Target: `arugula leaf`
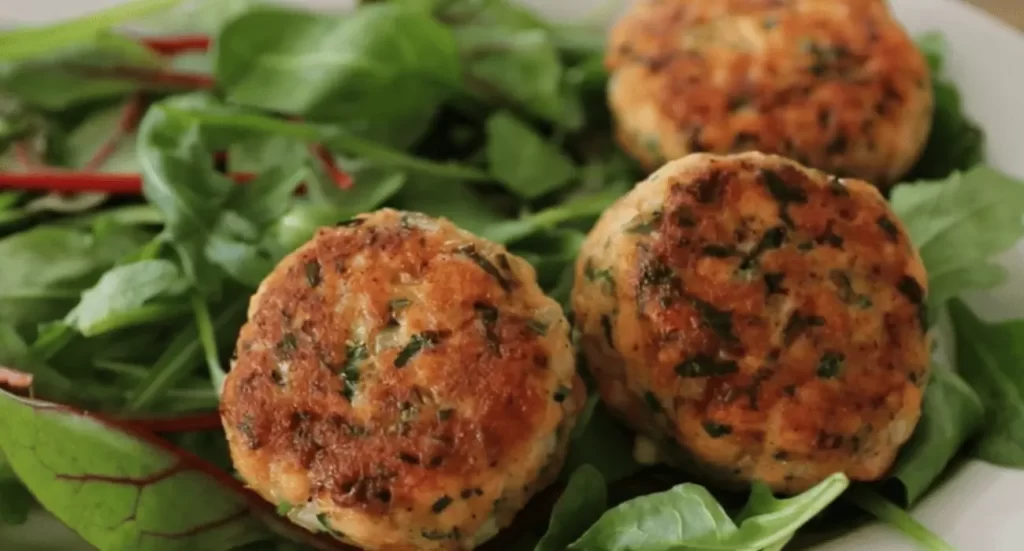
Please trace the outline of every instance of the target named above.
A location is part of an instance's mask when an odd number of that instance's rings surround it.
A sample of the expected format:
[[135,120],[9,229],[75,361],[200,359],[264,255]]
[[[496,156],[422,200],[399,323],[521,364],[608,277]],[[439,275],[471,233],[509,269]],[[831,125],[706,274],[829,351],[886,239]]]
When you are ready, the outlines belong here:
[[476,96],[486,102],[517,108],[571,130],[579,129],[583,122],[580,108],[572,90],[566,86],[566,71],[554,42],[552,29],[527,9],[505,0],[442,0],[435,11],[438,19],[452,27],[465,68],[467,84]]
[[492,174],[513,192],[526,199],[533,199],[563,187],[572,180],[576,172],[576,168],[572,161],[556,147],[534,132],[532,128],[507,112],[500,112],[491,116],[487,122],[487,156]]
[[5,46],[0,52],[0,62],[15,62],[53,53],[64,49],[94,42],[106,31],[115,27],[150,14],[168,9],[178,4],[181,0],[136,0],[74,19],[47,26],[20,28],[0,33],[0,42]]
[[983,165],[964,173],[955,173],[946,180],[899,185],[892,191],[891,206],[907,228],[913,243],[919,250],[929,277],[929,306],[936,312],[946,301],[967,291],[991,288],[1003,282],[1006,277],[1005,269],[993,261],[994,256],[1011,248],[1024,236],[1024,184]]
[[19,325],[39,323],[62,317],[101,273],[112,266],[118,259],[136,249],[141,244],[133,234],[121,234],[100,238],[88,231],[50,225],[37,227],[0,240],[0,256],[3,260],[3,268],[0,272],[0,320]]
[[738,527],[711,494],[701,486],[689,483],[676,486],[668,491],[635,498],[608,511],[578,540],[568,548],[575,550],[606,551],[719,550],[757,550],[776,546],[789,540],[797,530],[841,495],[850,483],[844,474],[835,474],[798,496],[780,500],[774,498],[768,488],[760,484],[754,484],[748,503],[740,515]]
[[981,437],[971,452],[979,458],[1005,467],[1024,468],[1024,319],[995,324],[985,323],[960,301],[952,301],[950,305],[950,312],[956,328],[957,342],[957,364],[961,375],[980,396],[987,409]]
[[460,68],[455,42],[450,32],[427,14],[394,3],[366,6],[341,18],[275,7],[261,7],[250,10],[226,25],[217,40],[216,77],[229,102],[300,116],[317,121],[334,121],[344,125],[346,131],[389,144],[408,145],[423,133],[441,102],[461,88]]
[[[137,411],[148,409],[201,365],[208,352],[204,347],[204,338],[196,324],[190,324],[180,329],[148,371],[143,379],[128,393],[126,410]],[[215,310],[217,314],[212,321],[212,331],[219,339],[232,340],[244,322],[247,297],[237,297],[218,304]]]
[[607,488],[603,477],[597,469],[589,465],[583,465],[574,472],[554,507],[547,531],[536,546],[534,551],[562,551],[585,532],[607,510]]
[[84,292],[78,305],[67,314],[64,322],[76,328],[83,336],[90,337],[125,327],[158,321],[179,315],[184,311],[179,304],[150,302],[155,299],[179,296],[187,290],[187,283],[177,266],[170,261],[157,259],[142,261],[116,267],[106,272],[95,286]]
[[984,134],[978,126],[963,110],[962,100],[958,88],[944,76],[944,60],[949,49],[945,36],[937,32],[923,34],[917,39],[918,46],[928,61],[931,70],[933,91],[935,102],[931,132],[921,157],[905,179],[912,180],[945,178],[954,172],[970,169],[984,160]]
[[420,212],[437,217],[445,217],[457,225],[471,232],[478,233],[484,232],[490,225],[504,219],[501,215],[492,210],[471,187],[461,182],[447,182],[425,177],[414,178],[410,176],[402,190],[393,197],[391,203],[395,208]]
[[451,179],[485,181],[491,179],[488,174],[477,169],[449,162],[442,163],[416,157],[362,138],[334,126],[289,122],[270,117],[227,108],[217,109],[183,109],[169,106],[165,112],[183,124],[201,124],[205,128],[221,131],[284,136],[308,142],[319,142],[341,153],[383,166],[405,169],[427,175]]

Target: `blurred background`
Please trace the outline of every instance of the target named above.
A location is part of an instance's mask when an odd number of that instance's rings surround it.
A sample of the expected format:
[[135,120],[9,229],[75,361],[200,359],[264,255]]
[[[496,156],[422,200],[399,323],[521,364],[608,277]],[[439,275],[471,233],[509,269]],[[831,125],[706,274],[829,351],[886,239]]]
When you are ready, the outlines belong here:
[[[125,0],[33,0],[29,2],[16,2],[12,0],[2,0],[0,8],[0,22],[7,23],[17,22],[22,23],[48,21],[59,18],[76,16],[97,9],[123,3]],[[1019,29],[1024,29],[1024,0],[962,0],[988,11]],[[568,13],[576,11],[580,1],[560,0],[527,0],[526,4],[545,5],[545,11],[549,13]],[[352,4],[352,0],[282,0],[287,2],[306,5],[320,9],[331,8],[343,8]],[[590,0],[584,3],[607,5],[611,6],[623,1],[619,0]],[[931,1],[950,1],[948,0],[927,0]],[[210,1],[225,1],[223,0],[206,0]]]

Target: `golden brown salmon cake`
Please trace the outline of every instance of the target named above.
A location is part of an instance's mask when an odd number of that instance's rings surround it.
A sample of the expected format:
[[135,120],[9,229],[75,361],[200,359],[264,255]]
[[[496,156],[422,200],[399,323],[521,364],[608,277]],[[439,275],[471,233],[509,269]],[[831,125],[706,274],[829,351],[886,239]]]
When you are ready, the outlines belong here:
[[933,98],[927,62],[881,0],[729,0],[725,2],[697,2],[690,0],[640,2],[618,23],[612,34],[606,62],[612,74],[609,84],[609,101],[621,145],[649,169],[694,152],[726,153],[752,151],[785,155],[808,165],[841,175],[863,178],[885,188],[907,172],[918,158],[930,132]]
[[533,494],[554,480],[563,462],[569,434],[586,392],[576,373],[568,324],[559,305],[541,292],[532,267],[503,248],[459,229],[446,220],[384,209],[318,233],[315,238],[280,263],[255,294],[237,344],[237,357],[223,391],[222,415],[235,466],[246,482],[266,499],[279,504],[295,522],[369,550],[472,549],[507,525]]
[[776,156],[749,153],[730,156],[697,154],[669,163],[608,209],[584,242],[576,267],[573,303],[581,348],[605,402],[636,430],[654,441],[667,460],[729,486],[758,478],[781,492],[799,492],[840,471],[855,480],[874,480],[884,474],[917,423],[929,366],[925,308],[927,286],[924,268],[905,231],[875,187],[863,181],[839,179]]

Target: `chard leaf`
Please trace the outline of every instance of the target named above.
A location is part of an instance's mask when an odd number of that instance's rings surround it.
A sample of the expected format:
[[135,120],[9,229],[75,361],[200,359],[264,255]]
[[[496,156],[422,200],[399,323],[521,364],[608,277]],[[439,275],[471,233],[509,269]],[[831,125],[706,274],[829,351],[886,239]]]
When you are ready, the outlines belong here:
[[534,551],[562,551],[585,532],[607,509],[607,487],[604,479],[597,469],[588,464],[576,469],[555,505],[551,515],[548,530],[536,546]]
[[954,300],[950,305],[950,312],[956,328],[957,342],[957,364],[960,373],[979,395],[987,410],[980,437],[972,452],[979,458],[1004,467],[1024,468],[1024,319],[993,324],[983,322],[965,304]]
[[29,511],[35,503],[32,496],[19,481],[8,464],[4,455],[0,452],[0,527],[23,524],[27,520]]
[[176,264],[166,260],[145,260],[116,267],[105,273],[94,287],[84,292],[79,304],[65,316],[65,323],[74,327],[84,336],[90,337],[125,327],[156,321],[177,315],[183,312],[181,305],[150,303],[156,298],[169,298],[180,295],[187,289],[187,284]]
[[892,192],[892,207],[907,228],[913,243],[919,250],[929,277],[929,305],[934,313],[948,300],[968,291],[992,288],[1006,280],[1005,269],[994,261],[993,257],[1013,247],[1024,235],[1024,184],[983,165],[964,173],[955,173],[945,180],[898,185]]
[[573,179],[576,173],[576,168],[572,161],[556,147],[548,143],[529,126],[507,112],[500,112],[487,119],[487,156],[492,174],[512,191],[525,199],[533,199],[563,187]]
[[337,17],[275,7],[254,8],[225,25],[217,41],[216,77],[230,102],[304,117],[311,120],[341,122],[349,132],[383,142],[403,146],[412,143],[425,129],[440,104],[462,86],[456,44],[450,32],[425,13],[395,4],[374,4]]
[[[197,457],[176,452],[166,444],[140,433],[134,434],[124,427],[50,403],[20,398],[0,390],[0,446],[14,470],[45,507],[92,544],[102,549],[133,549],[141,551],[180,549],[184,546],[207,549],[223,549],[265,538],[265,530],[250,510],[250,499],[231,478],[210,468]],[[194,499],[198,494],[204,497],[199,503]]]
[[[124,106],[119,105],[102,109],[92,114],[72,130],[63,144],[64,154],[62,160],[64,165],[73,168],[84,168],[106,144],[108,140],[119,132],[123,115]],[[122,137],[116,145],[113,153],[96,170],[101,172],[122,173],[135,173],[140,170],[136,158],[136,135],[132,133]]]

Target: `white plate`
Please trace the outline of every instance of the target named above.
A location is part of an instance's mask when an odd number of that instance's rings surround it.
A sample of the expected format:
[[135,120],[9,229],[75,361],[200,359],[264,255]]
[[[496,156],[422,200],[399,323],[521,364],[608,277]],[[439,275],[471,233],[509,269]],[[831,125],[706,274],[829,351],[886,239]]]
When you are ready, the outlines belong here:
[[[1024,35],[975,8],[954,0],[892,0],[895,12],[913,34],[937,29],[946,35],[953,48],[947,62],[949,71],[963,93],[968,112],[979,121],[987,134],[989,164],[1024,179]],[[961,551],[1018,551],[1024,548],[1024,471],[1012,471],[973,461],[963,467],[915,508],[914,516]],[[1011,271],[1011,283],[996,291],[970,297],[971,304],[987,319],[1019,317],[1024,313],[1024,295],[1011,289],[1024,287],[1024,243],[1003,259]],[[0,22],[45,22],[60,17],[70,17],[119,3],[119,0],[36,0],[23,3],[4,1],[0,13]],[[3,550],[26,551],[89,549],[47,519],[39,517],[18,531],[0,533]],[[821,547],[823,551],[877,550],[882,551],[911,551],[916,547],[902,536],[883,525],[871,525]],[[561,19],[611,17],[626,3],[622,0],[521,0],[542,12]],[[342,8],[352,3],[348,0],[290,0],[294,3],[319,8]]]

